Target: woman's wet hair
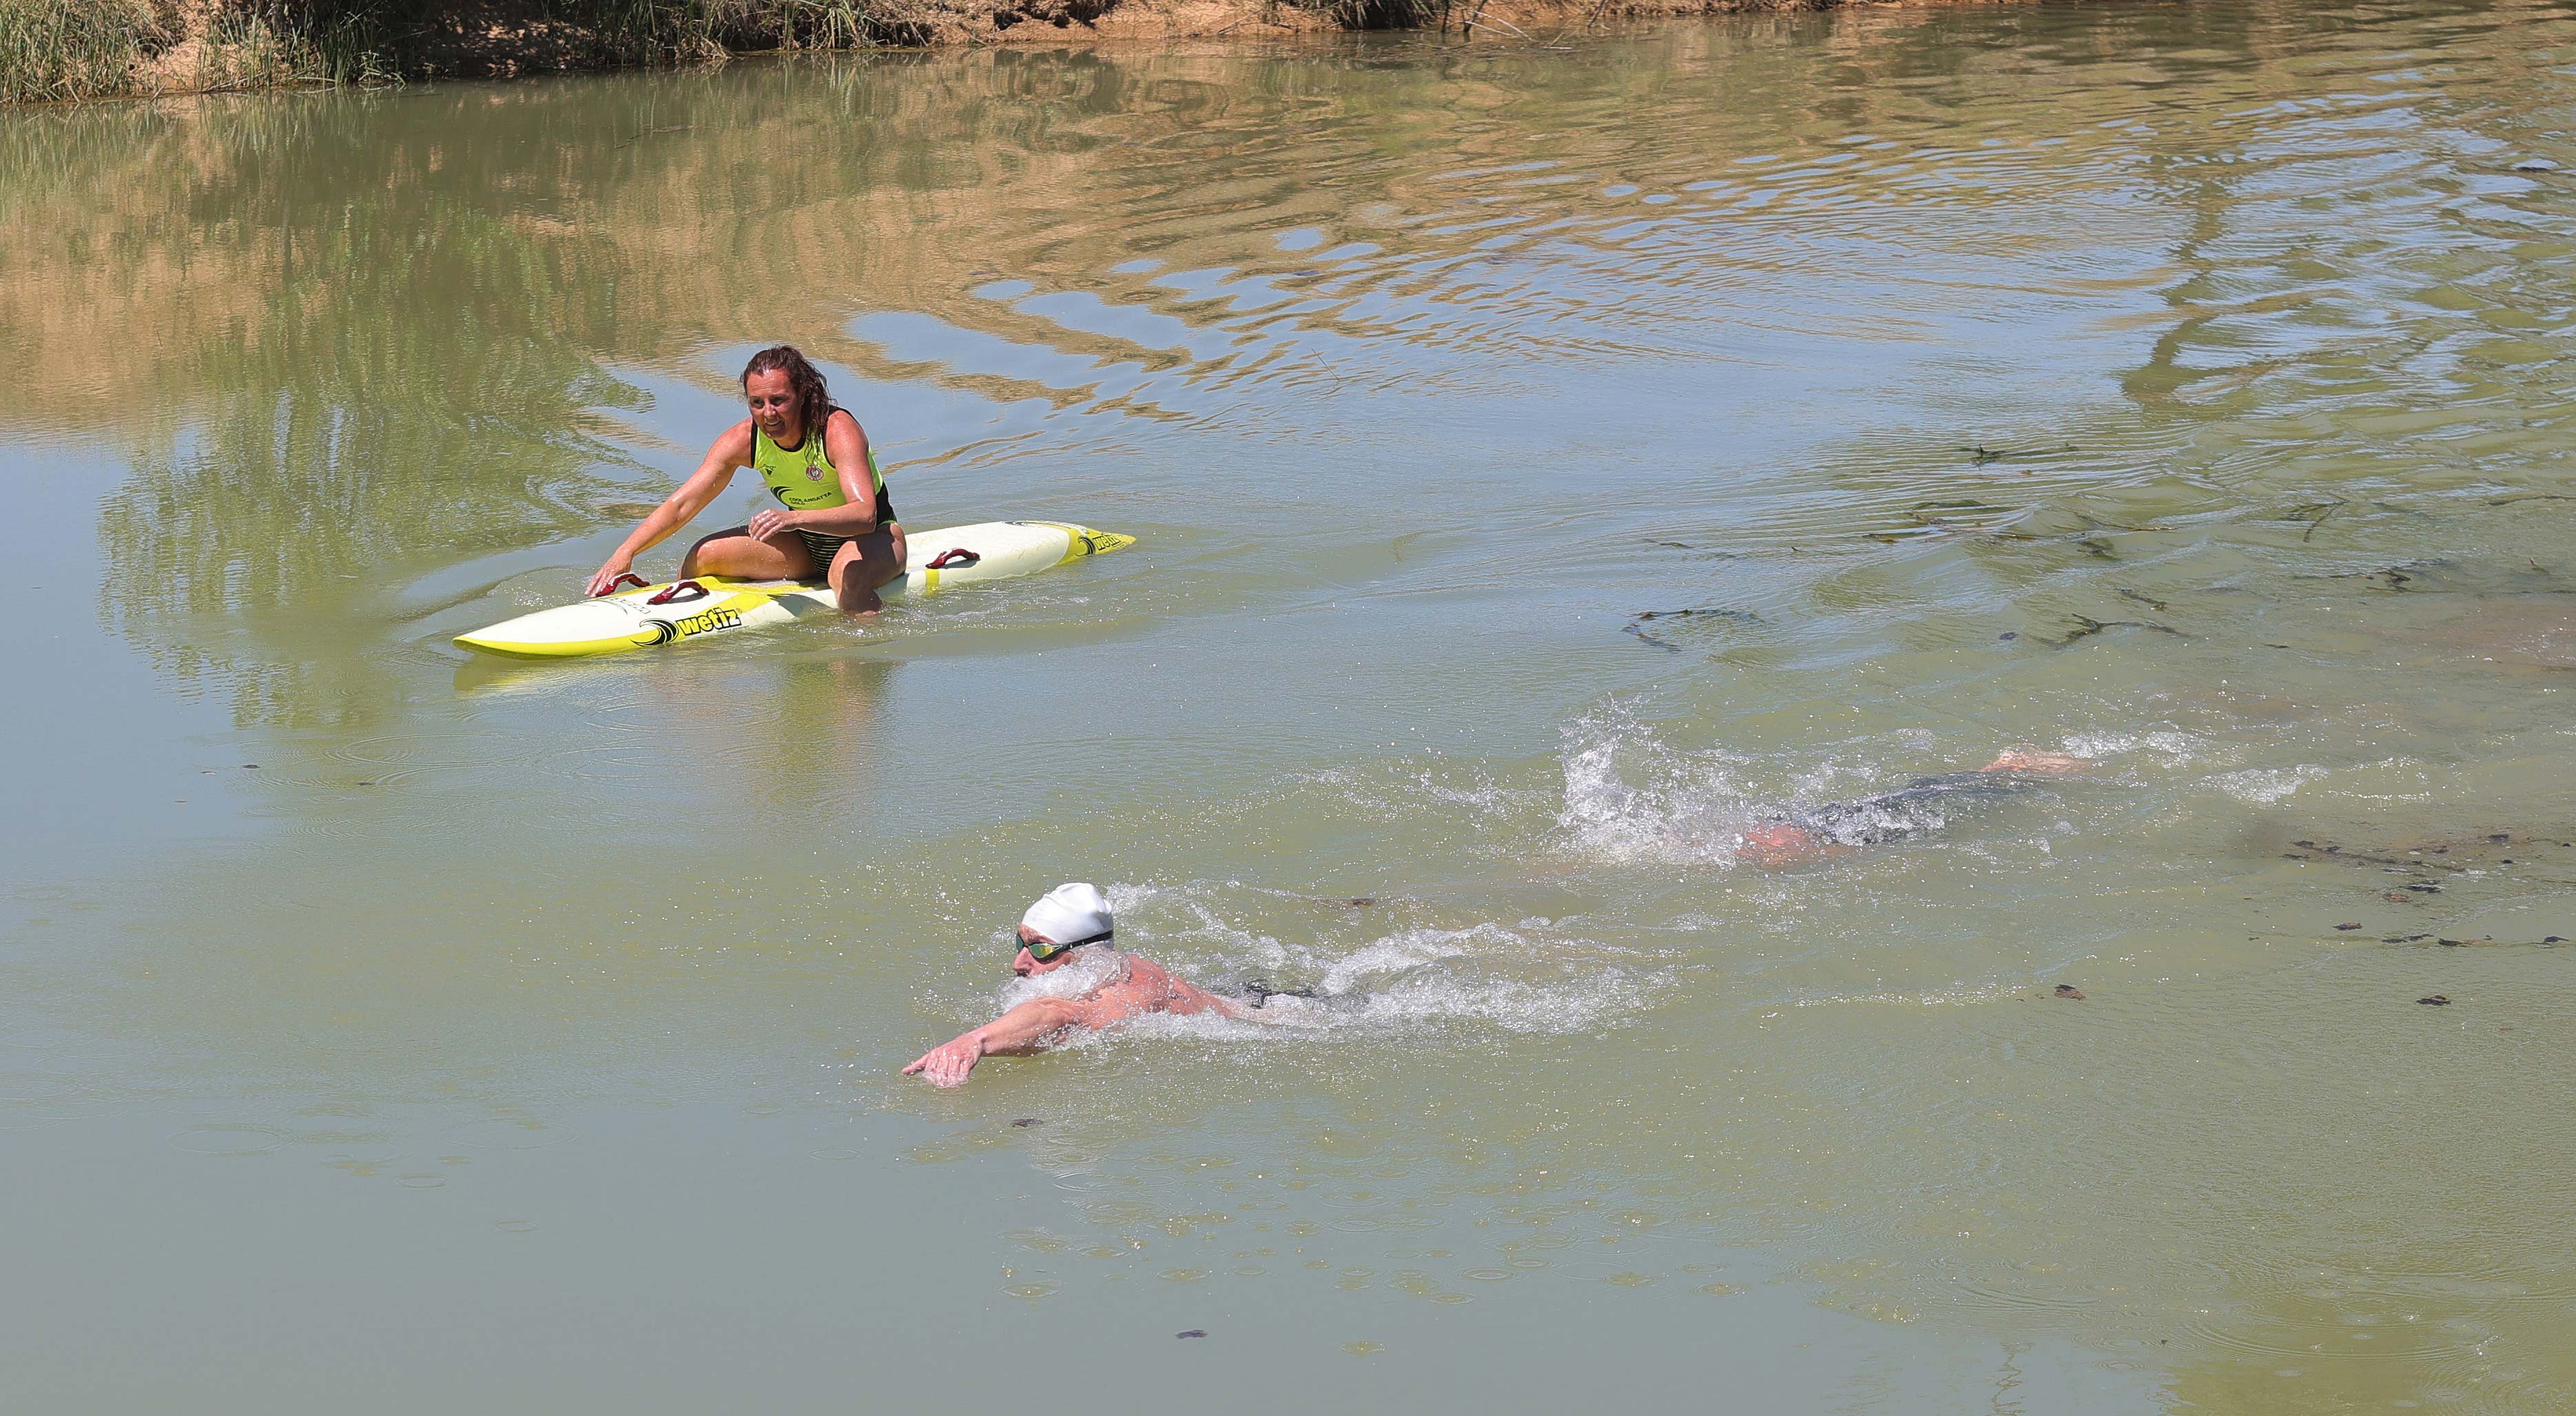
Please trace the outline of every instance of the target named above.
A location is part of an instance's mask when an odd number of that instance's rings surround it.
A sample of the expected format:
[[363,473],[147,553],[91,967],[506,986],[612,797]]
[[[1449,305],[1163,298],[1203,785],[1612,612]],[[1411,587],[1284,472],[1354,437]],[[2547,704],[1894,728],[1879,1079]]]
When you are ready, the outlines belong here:
[[761,350],[752,357],[743,371],[742,380],[745,385],[754,373],[785,372],[796,396],[800,425],[806,437],[820,436],[832,407],[824,376],[794,346],[782,344]]

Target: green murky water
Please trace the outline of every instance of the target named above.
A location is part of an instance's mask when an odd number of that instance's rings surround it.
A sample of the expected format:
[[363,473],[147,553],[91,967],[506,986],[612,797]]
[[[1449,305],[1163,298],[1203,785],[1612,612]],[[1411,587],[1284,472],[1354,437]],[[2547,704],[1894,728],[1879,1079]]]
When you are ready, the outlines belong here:
[[[0,1362],[42,1410],[1178,1409],[1571,1409],[1620,1398],[1772,1412],[2563,1410],[2573,1403],[2576,1016],[2575,447],[2576,170],[2568,15],[2548,6],[2251,4],[1907,11],[1708,23],[1515,47],[1396,36],[1273,51],[970,54],[0,115],[0,318],[12,784],[0,888],[0,1190],[15,1201]],[[468,664],[448,636],[567,595],[737,411],[728,375],[778,339],[816,352],[879,443],[907,524],[1066,517],[1142,538],[1098,564],[837,624],[565,668]],[[1262,978],[1331,995],[1321,1029],[1154,1026],[932,1093],[893,1070],[992,1007],[1018,906],[1064,877],[1112,884],[1133,944],[1209,983]],[[1732,855],[1747,826],[1980,762],[2013,742],[2087,755],[2089,774],[1827,862],[1763,872]]]

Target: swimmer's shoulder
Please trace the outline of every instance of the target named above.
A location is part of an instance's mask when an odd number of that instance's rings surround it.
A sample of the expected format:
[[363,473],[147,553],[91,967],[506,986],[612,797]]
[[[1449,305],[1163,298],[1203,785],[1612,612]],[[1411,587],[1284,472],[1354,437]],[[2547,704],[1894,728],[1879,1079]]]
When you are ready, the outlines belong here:
[[1166,996],[1172,996],[1195,991],[1192,986],[1164,966],[1138,955],[1122,953],[1120,957],[1124,968],[1118,982]]

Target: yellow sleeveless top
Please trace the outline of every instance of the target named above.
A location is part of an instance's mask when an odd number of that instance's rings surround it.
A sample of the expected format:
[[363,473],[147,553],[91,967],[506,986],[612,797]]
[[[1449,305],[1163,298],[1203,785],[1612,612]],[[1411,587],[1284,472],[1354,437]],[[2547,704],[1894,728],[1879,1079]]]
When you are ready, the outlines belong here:
[[[843,493],[834,464],[830,461],[822,429],[807,429],[801,448],[791,451],[780,447],[754,422],[755,453],[752,465],[781,504],[793,510],[823,509],[845,505],[850,499]],[[870,470],[882,506],[885,482],[872,447],[869,456]]]

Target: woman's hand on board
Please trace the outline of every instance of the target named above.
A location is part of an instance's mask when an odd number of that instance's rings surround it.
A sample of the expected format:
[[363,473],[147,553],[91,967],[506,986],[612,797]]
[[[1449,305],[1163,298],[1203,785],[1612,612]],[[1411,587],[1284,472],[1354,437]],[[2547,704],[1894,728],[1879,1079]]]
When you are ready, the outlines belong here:
[[631,572],[631,561],[622,554],[611,557],[591,578],[587,587],[587,596],[595,598],[613,593],[622,579]]
[[797,527],[797,518],[794,512],[775,509],[763,509],[752,516],[747,527],[748,534],[755,539],[767,540]]

